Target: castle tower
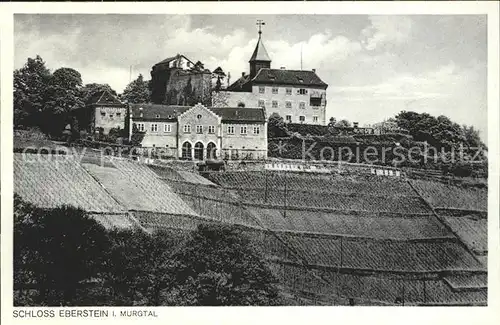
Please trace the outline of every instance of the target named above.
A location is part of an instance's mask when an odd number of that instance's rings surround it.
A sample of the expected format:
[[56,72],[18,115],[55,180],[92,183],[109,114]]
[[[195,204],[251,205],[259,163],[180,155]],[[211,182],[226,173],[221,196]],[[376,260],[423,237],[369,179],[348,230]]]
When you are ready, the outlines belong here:
[[258,35],[259,33],[258,41],[255,49],[249,61],[250,65],[250,80],[257,74],[260,69],[265,68],[271,68],[271,60],[265,48],[261,38],[262,31],[261,30],[261,26],[265,24],[262,20],[258,20],[257,24],[259,27]]

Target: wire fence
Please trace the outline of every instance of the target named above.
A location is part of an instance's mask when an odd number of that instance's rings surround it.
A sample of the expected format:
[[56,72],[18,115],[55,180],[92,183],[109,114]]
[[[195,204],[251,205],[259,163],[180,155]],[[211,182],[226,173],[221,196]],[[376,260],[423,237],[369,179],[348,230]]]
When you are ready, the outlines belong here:
[[[248,203],[244,198],[245,192],[222,187],[204,186],[175,179],[171,181],[166,180],[173,189],[179,195],[198,213],[220,222],[228,222],[246,226],[250,237],[265,253],[282,285],[298,304],[357,305],[411,305],[449,303],[458,304],[468,304],[472,300],[482,304],[485,300],[484,292],[480,291],[461,296],[453,293],[433,272],[425,272],[413,275],[402,272],[373,272],[366,274],[357,274],[353,270],[343,267],[344,246],[341,238],[338,248],[340,251],[338,265],[323,270],[310,263],[310,255],[298,250],[288,236],[267,226],[261,215],[254,213]],[[283,219],[293,210],[287,205],[286,196],[289,184],[285,181],[281,189],[284,197],[281,212]],[[263,189],[266,197],[266,191],[273,192],[274,188]]]

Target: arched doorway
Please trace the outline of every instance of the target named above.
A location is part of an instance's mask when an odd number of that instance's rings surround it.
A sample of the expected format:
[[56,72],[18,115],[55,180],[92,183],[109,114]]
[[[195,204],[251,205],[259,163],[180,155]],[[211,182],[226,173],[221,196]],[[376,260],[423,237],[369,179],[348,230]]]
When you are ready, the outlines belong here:
[[194,156],[195,160],[203,160],[204,156],[204,147],[203,143],[199,142],[198,141],[195,145],[194,150]]
[[217,157],[217,150],[216,146],[213,142],[209,142],[207,146],[207,153],[206,155],[207,159],[216,159]]
[[186,142],[183,143],[182,148],[182,159],[187,159],[191,160],[192,158],[192,147],[191,143],[190,143],[186,141]]

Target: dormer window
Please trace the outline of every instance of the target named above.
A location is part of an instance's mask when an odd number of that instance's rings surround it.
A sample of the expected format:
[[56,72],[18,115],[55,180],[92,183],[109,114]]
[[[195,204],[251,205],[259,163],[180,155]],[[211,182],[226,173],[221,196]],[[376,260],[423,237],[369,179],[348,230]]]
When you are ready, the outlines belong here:
[[201,119],[202,117],[201,113],[200,115],[199,113],[197,116],[197,119]]
[[158,114],[156,114],[156,118],[160,118],[160,115]]

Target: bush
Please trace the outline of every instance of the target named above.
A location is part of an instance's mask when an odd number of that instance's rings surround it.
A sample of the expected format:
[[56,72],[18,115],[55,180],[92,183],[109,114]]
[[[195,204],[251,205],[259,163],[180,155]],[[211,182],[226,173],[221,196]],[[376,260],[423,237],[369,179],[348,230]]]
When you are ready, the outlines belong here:
[[14,208],[14,288],[21,289],[27,285],[35,285],[38,290],[38,295],[35,300],[39,304],[44,304],[53,306],[66,305],[74,305],[78,303],[77,291],[83,282],[99,277],[105,264],[105,248],[110,245],[104,228],[94,220],[88,217],[84,211],[67,206],[49,210],[33,207],[15,195]]
[[200,225],[182,250],[176,256],[177,264],[175,268],[177,285],[176,296],[177,300],[183,305],[214,306],[245,305],[257,305],[266,306],[279,304],[278,291],[275,286],[276,280],[256,249],[242,231],[230,226],[216,225]]
[[106,305],[122,306],[143,305],[153,306],[168,305],[278,305],[278,292],[274,284],[275,280],[261,256],[242,233],[234,228],[225,226],[201,226],[189,236],[179,231],[149,234],[139,230],[106,231],[103,227],[81,210],[66,206],[50,210],[37,208],[23,201],[18,195],[14,197],[14,297],[16,306],[63,306]]
[[301,134],[301,135],[322,136],[328,135],[329,133],[328,127],[320,125],[300,124],[292,123],[288,123],[290,124],[286,124],[286,128],[291,132],[297,132]]

